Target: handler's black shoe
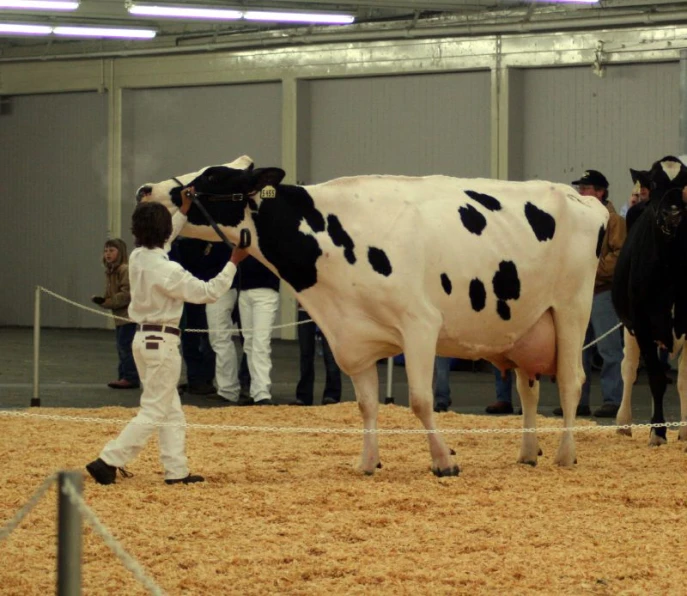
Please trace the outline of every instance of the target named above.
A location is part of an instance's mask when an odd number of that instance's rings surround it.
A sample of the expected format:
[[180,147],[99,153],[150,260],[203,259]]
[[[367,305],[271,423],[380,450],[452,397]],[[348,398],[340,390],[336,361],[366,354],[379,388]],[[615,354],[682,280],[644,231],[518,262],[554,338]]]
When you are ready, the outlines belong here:
[[[578,405],[576,411],[576,417],[591,416],[591,408],[587,405]],[[556,407],[553,411],[554,416],[562,416],[563,412],[561,407]]]
[[324,405],[331,405],[340,403],[340,400],[330,396],[327,396],[323,398],[322,403]]
[[111,466],[105,463],[102,459],[99,458],[94,461],[86,465],[86,469],[88,472],[98,484],[107,485],[115,483],[117,469],[115,466]]
[[600,407],[594,411],[594,416],[604,418],[613,418],[616,416],[619,409],[619,404],[607,402]]
[[166,479],[165,482],[167,485],[182,484],[188,484],[204,482],[205,480],[203,476],[197,475],[192,475],[190,473],[187,477],[179,479]]

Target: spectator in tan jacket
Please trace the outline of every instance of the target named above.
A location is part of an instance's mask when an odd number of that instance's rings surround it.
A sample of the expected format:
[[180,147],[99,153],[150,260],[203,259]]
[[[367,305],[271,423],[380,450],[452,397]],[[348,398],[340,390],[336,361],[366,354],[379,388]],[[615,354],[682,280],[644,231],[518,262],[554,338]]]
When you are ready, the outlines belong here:
[[[613,205],[608,198],[609,182],[601,172],[594,170],[587,170],[579,179],[572,182],[582,196],[594,196],[606,206],[610,215],[607,228],[600,247],[600,255],[595,282],[591,316],[585,340],[585,345],[602,336],[620,323],[611,300],[611,286],[616,263],[626,236],[625,220],[617,214]],[[621,402],[623,390],[621,371],[623,351],[620,331],[616,330],[597,341],[596,347],[603,361],[600,376],[603,404],[593,412],[595,417],[615,417]],[[583,353],[583,364],[586,378],[577,412],[578,416],[591,415],[590,402],[592,350],[588,348]],[[553,414],[563,415],[558,407]]]
[[109,387],[115,389],[134,389],[140,387],[139,375],[134,360],[132,350],[132,343],[136,330],[136,324],[128,321],[128,307],[131,300],[128,267],[128,259],[127,246],[123,240],[117,238],[105,241],[103,256],[106,279],[105,292],[103,296],[94,296],[90,299],[96,304],[104,308],[112,310],[116,328],[116,342],[119,360],[117,380],[108,383]]

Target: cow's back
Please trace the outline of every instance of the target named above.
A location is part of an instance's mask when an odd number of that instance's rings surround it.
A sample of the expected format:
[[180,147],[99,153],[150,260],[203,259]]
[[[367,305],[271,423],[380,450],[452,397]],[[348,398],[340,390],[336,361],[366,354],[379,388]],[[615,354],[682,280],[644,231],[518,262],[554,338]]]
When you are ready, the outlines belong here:
[[[443,313],[441,336],[459,338],[467,350],[483,344],[507,346],[523,335],[548,308],[559,308],[586,284],[591,295],[597,259],[597,244],[609,215],[597,199],[579,196],[570,186],[541,181],[513,182],[482,179],[461,179],[439,176],[416,178],[388,176],[362,176],[340,179],[306,188],[325,217],[332,214],[352,239],[360,256],[371,248],[382,253],[388,264],[385,272],[374,271],[374,263],[357,261],[357,267],[350,267],[340,259],[319,259],[318,268],[325,276],[342,280],[331,300],[342,300],[367,312],[373,309],[375,319],[394,323],[399,312],[430,303]],[[327,255],[336,254],[337,248],[324,239],[320,243]]]

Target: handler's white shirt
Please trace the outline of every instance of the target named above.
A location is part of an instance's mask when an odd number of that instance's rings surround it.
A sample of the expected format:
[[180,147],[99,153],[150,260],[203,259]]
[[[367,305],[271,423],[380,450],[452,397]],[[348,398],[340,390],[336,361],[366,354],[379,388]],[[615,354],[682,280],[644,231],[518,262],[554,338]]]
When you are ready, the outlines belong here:
[[173,232],[164,248],[149,249],[144,247],[136,248],[129,257],[129,273],[131,296],[128,312],[131,319],[140,324],[151,323],[178,326],[182,315],[184,302],[202,304],[214,302],[229,290],[237,270],[233,263],[228,262],[222,271],[213,279],[207,282],[199,280],[177,263],[169,260],[167,253],[172,242],[188,220],[182,213],[178,212],[173,216]]

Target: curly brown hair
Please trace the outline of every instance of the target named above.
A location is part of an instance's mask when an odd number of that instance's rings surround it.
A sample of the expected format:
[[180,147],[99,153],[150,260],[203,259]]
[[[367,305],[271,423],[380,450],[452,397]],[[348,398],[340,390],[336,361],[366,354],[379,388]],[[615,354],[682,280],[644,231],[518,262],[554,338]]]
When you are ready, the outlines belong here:
[[161,203],[145,202],[138,205],[135,209],[132,215],[132,222],[131,231],[136,241],[137,246],[143,246],[150,249],[163,247],[165,243],[172,233],[172,221],[170,213]]

